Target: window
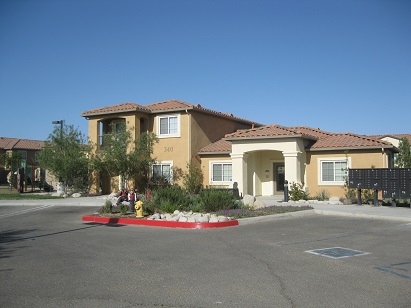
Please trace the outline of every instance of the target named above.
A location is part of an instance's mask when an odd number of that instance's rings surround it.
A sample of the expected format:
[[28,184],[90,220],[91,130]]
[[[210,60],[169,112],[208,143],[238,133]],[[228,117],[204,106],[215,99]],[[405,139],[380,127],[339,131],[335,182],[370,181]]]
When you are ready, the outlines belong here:
[[347,162],[348,161],[345,160],[341,161],[321,161],[321,181],[324,182],[343,182],[345,179],[347,175]]
[[158,118],[158,125],[157,129],[159,138],[160,137],[172,137],[179,136],[180,132],[179,127],[179,119],[180,121],[179,115],[171,115],[169,116],[162,116]]
[[153,176],[153,181],[157,181],[160,179],[164,179],[168,181],[166,182],[172,183],[172,163],[170,162],[161,162],[159,163],[153,164],[152,169],[153,173],[152,178]]
[[213,162],[215,163],[211,163],[211,181],[214,182],[231,182],[232,180],[232,163],[227,163]]
[[20,159],[25,160],[27,160],[27,151],[23,150],[17,150],[17,153],[21,155]]

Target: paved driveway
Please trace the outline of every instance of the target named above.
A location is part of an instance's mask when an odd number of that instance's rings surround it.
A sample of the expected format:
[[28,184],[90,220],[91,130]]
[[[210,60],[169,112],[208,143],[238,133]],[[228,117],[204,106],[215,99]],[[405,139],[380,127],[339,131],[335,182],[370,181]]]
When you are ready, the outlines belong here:
[[[195,230],[116,225],[112,226],[81,222],[80,217],[93,211],[92,207],[49,206],[42,208],[38,206],[0,206],[0,307],[292,307],[411,307],[411,224],[395,221],[313,215],[302,217],[284,217],[227,228]],[[318,255],[325,248],[334,248],[323,252],[331,256]]]

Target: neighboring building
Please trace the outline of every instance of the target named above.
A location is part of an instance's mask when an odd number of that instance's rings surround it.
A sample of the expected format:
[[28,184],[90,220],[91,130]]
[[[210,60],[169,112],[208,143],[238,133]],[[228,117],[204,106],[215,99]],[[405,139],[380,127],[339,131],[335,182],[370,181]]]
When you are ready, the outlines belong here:
[[16,187],[16,175],[19,168],[23,168],[25,176],[24,182],[25,184],[25,190],[30,189],[34,186],[34,182],[39,182],[45,180],[49,182],[52,180],[46,178],[45,172],[40,170],[36,163],[36,154],[41,150],[45,143],[44,141],[32,140],[16,138],[0,137],[0,156],[2,156],[6,153],[12,154],[13,153],[20,153],[21,159],[12,166],[5,166],[4,160],[0,160],[0,184],[7,184],[7,177],[11,170],[14,175],[13,185]]
[[[204,186],[227,187],[238,186],[240,193],[255,195],[283,195],[284,181],[303,183],[310,194],[314,195],[323,190],[327,190],[331,196],[344,196],[344,179],[348,168],[393,167],[393,155],[399,150],[392,144],[376,138],[346,133],[333,133],[307,127],[286,127],[278,125],[264,126],[255,122],[180,101],[172,100],[143,106],[133,103],[129,103],[91,110],[81,114],[89,120],[89,140],[101,146],[101,135],[109,129],[111,123],[126,122],[127,126],[136,128],[133,134],[137,135],[144,131],[154,132],[160,140],[154,147],[154,156],[158,161],[153,167],[153,174],[172,175],[173,166],[185,170],[188,162],[201,166],[204,176]],[[109,179],[101,179],[104,193],[117,188],[109,187]],[[97,191],[100,180],[98,176],[92,186]]]
[[[385,135],[379,135],[369,136],[371,137],[379,139],[390,143],[396,147],[397,148],[399,148],[399,145],[402,138],[406,138],[411,145],[411,134],[387,134]],[[395,153],[394,158],[394,164],[396,168],[397,166],[397,161],[398,153]]]
[[408,139],[408,140],[411,145],[411,134],[386,134],[384,135],[376,135],[370,136],[370,137],[382,140],[388,142],[392,144],[396,147],[398,148],[401,139],[404,138]]

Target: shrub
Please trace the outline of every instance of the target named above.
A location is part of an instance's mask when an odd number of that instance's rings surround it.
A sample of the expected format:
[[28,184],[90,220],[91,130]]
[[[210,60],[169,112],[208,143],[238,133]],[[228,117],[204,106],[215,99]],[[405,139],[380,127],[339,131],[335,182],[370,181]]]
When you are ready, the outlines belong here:
[[366,204],[367,203],[372,202],[374,198],[374,195],[373,190],[369,189],[362,189],[361,192],[361,196],[362,202]]
[[192,164],[187,164],[187,171],[182,173],[183,184],[185,189],[187,193],[192,194],[198,194],[202,184],[203,180],[203,174],[201,168],[197,166],[193,166]]
[[107,200],[104,205],[103,205],[99,211],[99,213],[112,213],[112,205],[111,201]]
[[328,191],[324,189],[323,189],[316,193],[315,199],[321,201],[328,200],[330,195]]
[[120,203],[119,209],[122,214],[126,214],[129,210],[129,207],[127,205],[121,204]]
[[207,212],[215,212],[221,210],[227,209],[231,209],[235,207],[236,201],[231,191],[226,190],[210,189],[202,189],[199,194],[200,201],[202,209]]
[[308,195],[303,188],[304,187],[303,184],[299,183],[292,182],[290,185],[289,193],[290,199],[294,201],[303,200],[308,200]]
[[153,210],[158,210],[164,212],[172,212],[175,210],[185,210],[188,206],[190,201],[184,190],[180,187],[176,185],[163,188],[159,188],[152,192],[152,196]]

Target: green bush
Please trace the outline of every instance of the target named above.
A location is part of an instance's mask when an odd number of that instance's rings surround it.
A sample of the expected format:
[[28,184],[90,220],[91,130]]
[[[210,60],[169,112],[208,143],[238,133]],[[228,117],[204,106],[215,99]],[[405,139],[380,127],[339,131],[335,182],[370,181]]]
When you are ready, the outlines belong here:
[[303,184],[299,183],[292,182],[290,185],[289,189],[289,193],[290,199],[294,201],[303,200],[308,200],[308,195],[303,188],[304,187]]
[[362,189],[361,192],[361,196],[362,202],[363,204],[372,203],[374,199],[374,194],[373,190],[369,189]]
[[187,171],[182,173],[183,185],[187,193],[192,194],[198,194],[202,184],[203,180],[203,174],[201,168],[197,166],[193,166],[192,164],[187,164]]
[[236,204],[236,200],[233,195],[231,191],[226,190],[210,189],[202,189],[199,194],[199,197],[202,210],[208,212],[215,212],[221,210],[234,208]]
[[329,192],[327,190],[323,189],[319,191],[318,191],[315,197],[315,199],[321,201],[328,200],[330,196]]
[[159,188],[152,192],[152,196],[153,210],[155,211],[157,210],[163,212],[172,212],[175,210],[184,210],[188,208],[190,200],[183,189],[178,186],[174,185],[169,187]]
[[129,210],[129,207],[127,205],[121,204],[120,203],[119,209],[122,214],[126,214]]
[[107,200],[104,205],[100,208],[99,213],[112,213],[112,205],[111,201]]

